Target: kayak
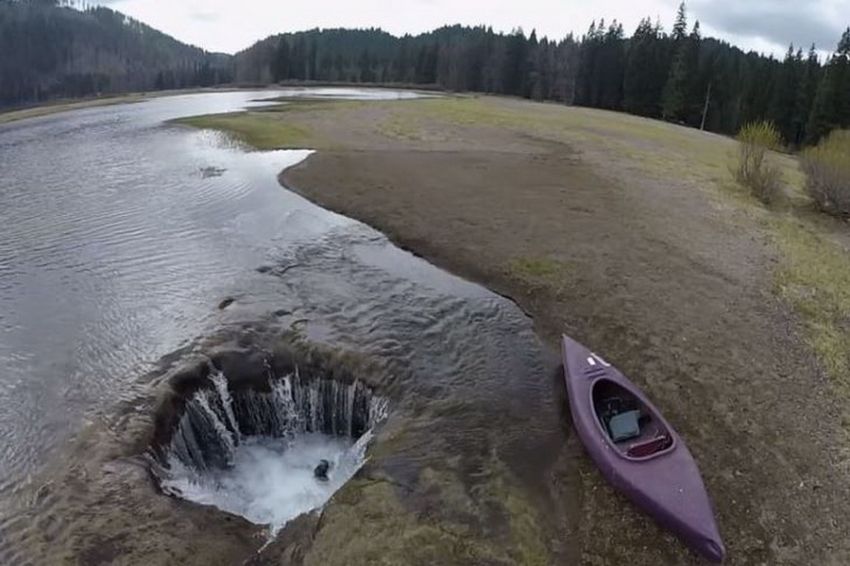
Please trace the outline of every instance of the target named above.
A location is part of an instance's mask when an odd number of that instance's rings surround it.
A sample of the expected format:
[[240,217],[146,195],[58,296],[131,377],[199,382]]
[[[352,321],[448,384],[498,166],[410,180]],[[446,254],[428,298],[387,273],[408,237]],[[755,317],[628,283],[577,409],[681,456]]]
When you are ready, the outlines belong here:
[[641,391],[617,369],[576,341],[564,335],[562,350],[566,383],[574,426],[587,451],[607,481],[665,528],[672,532],[694,551],[715,562],[721,562],[725,555],[725,549],[716,523],[712,506],[697,465],[682,439]]

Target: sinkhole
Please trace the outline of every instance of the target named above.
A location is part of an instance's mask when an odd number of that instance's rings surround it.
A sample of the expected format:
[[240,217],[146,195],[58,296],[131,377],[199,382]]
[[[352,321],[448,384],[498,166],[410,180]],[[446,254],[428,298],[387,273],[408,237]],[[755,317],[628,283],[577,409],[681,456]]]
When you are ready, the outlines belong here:
[[242,516],[253,523],[268,525],[274,534],[295,517],[323,506],[363,465],[375,426],[387,417],[388,403],[367,384],[342,372],[332,371],[330,377],[316,376],[315,368],[306,375],[295,364],[291,372],[278,376],[267,361],[261,376],[253,375],[247,380],[230,378],[227,369],[210,361],[207,370],[194,374],[190,391],[172,395],[158,416],[154,472],[161,490],[166,494]]

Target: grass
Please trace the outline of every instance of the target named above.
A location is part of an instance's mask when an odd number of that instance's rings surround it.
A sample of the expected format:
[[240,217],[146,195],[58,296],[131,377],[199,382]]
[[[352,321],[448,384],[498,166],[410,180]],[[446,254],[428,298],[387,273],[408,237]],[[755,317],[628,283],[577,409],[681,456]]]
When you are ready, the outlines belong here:
[[269,116],[267,112],[239,112],[235,113],[203,115],[175,120],[175,123],[191,126],[197,128],[218,130],[226,132],[236,139],[254,148],[261,150],[270,150],[286,148],[303,148],[309,146],[312,138],[307,129]]
[[[730,139],[636,117],[584,109],[556,112],[554,105],[544,105],[526,116],[526,126],[545,131],[559,131],[569,140],[595,144],[599,142],[656,180],[685,180],[703,190],[719,203],[745,213],[748,218],[760,218],[780,253],[780,266],[774,274],[775,291],[793,310],[804,324],[807,340],[843,398],[850,399],[850,253],[823,234],[823,228],[803,216],[763,210],[745,188],[735,181],[728,169],[738,143]],[[550,285],[565,276],[569,267],[550,258],[518,258],[507,267],[510,274],[530,285]],[[803,188],[805,179],[796,156],[772,152],[769,157],[779,170],[784,183],[786,204],[793,210],[809,208],[811,203]],[[438,110],[446,116],[476,124],[514,124],[518,122],[499,111],[476,108],[477,100],[446,101]],[[584,136],[582,132],[601,133],[603,139],[593,136]],[[556,115],[553,119],[542,120],[543,113]],[[467,119],[459,118],[468,109]]]
[[[438,131],[441,125],[504,128],[523,135],[564,142],[603,160],[620,160],[657,182],[672,182],[705,192],[722,208],[742,212],[746,223],[757,217],[777,245],[781,262],[775,274],[775,291],[801,317],[810,344],[826,370],[850,400],[850,278],[850,254],[822,235],[824,229],[804,216],[765,210],[733,177],[729,170],[738,146],[734,140],[649,119],[611,112],[549,104],[527,104],[511,99],[484,97],[451,97],[399,102],[342,102],[306,101],[250,112],[189,118],[179,122],[197,127],[219,129],[260,150],[321,145],[306,126],[299,125],[294,110],[323,112],[365,105],[382,106],[388,114],[377,126],[378,133],[401,143],[425,140],[423,125]],[[509,276],[532,288],[555,287],[570,274],[570,265],[548,257],[520,257],[504,266]],[[772,152],[769,159],[779,168],[785,188],[786,209],[794,210],[811,206],[803,188],[805,180],[796,157]]]
[[534,565],[550,564],[549,555],[536,522],[538,518],[533,508],[515,490],[508,488],[501,479],[494,479],[485,485],[480,495],[489,505],[486,510],[477,507],[456,475],[448,471],[437,472],[426,468],[420,478],[420,497],[441,501],[449,508],[468,508],[479,515],[492,512],[492,508],[501,508],[507,513],[510,524],[510,536],[503,539],[494,539],[465,525],[443,517],[438,521],[432,515],[414,513],[402,503],[394,486],[381,479],[352,479],[334,498],[334,504],[325,509],[306,563],[388,564],[437,564],[516,563]]
[[566,264],[549,258],[532,258],[524,257],[513,260],[509,265],[508,269],[511,274],[520,279],[531,281],[544,281],[553,279],[559,276],[566,267]]
[[438,98],[421,101],[415,101],[417,109],[432,117],[448,122],[460,125],[475,126],[489,126],[512,127],[527,125],[528,121],[521,115],[508,109],[502,109],[496,106],[487,104],[482,99],[465,97],[449,97],[445,98]]
[[763,121],[745,124],[741,129],[737,137],[738,143],[738,157],[734,171],[736,180],[750,189],[752,195],[758,199],[764,204],[769,205],[775,201],[781,190],[781,171],[773,162],[770,152],[777,149],[781,144],[781,136],[777,128],[770,122]]
[[380,123],[378,127],[380,132],[385,136],[396,139],[413,141],[418,140],[422,140],[423,136],[420,129],[414,120],[412,120],[407,116],[399,113],[395,113],[387,119]]
[[793,217],[784,217],[771,220],[775,240],[782,254],[782,264],[776,275],[776,285],[778,294],[791,305],[804,321],[808,340],[830,377],[843,394],[850,398],[850,253]]
[[238,141],[254,149],[261,150],[317,148],[327,149],[333,146],[306,125],[302,115],[314,112],[329,112],[343,110],[353,110],[365,104],[361,101],[304,99],[288,101],[284,103],[246,111],[221,114],[210,114],[177,119],[172,122],[197,128],[222,131]]
[[538,524],[539,516],[535,509],[518,490],[509,488],[502,482],[496,482],[498,496],[497,500],[503,503],[508,513],[511,538],[518,563],[530,566],[544,566],[551,563],[551,557]]

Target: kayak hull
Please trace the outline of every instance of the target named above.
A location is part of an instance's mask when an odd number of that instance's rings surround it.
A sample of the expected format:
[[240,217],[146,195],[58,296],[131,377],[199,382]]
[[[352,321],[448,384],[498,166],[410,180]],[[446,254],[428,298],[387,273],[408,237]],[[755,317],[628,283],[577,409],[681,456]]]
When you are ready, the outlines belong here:
[[[681,438],[644,394],[619,371],[582,345],[564,335],[562,347],[565,377],[572,417],[576,431],[590,456],[608,482],[666,529],[672,532],[694,551],[715,562],[721,562],[725,556],[725,549],[714,516],[713,508],[695,461]],[[615,443],[601,422],[594,396],[602,387],[615,388],[629,393],[637,399],[658,429],[659,441],[650,454],[642,453],[638,446],[635,450],[625,450],[620,443]]]

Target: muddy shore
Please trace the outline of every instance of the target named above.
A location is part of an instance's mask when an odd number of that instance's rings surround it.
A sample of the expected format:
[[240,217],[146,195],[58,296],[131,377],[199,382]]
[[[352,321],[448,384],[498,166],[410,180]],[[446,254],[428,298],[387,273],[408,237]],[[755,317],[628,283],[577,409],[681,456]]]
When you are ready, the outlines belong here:
[[[663,135],[644,136],[640,119],[616,117],[590,111],[495,99],[479,103],[471,118],[445,110],[371,107],[322,115],[318,110],[292,119],[334,145],[280,176],[282,184],[328,208],[362,220],[387,234],[398,244],[447,269],[511,297],[534,318],[537,330],[554,351],[559,333],[566,332],[603,353],[646,389],[684,436],[701,467],[729,550],[729,564],[845,563],[848,558],[847,526],[838,519],[848,514],[848,488],[840,446],[845,446],[839,424],[841,411],[833,388],[805,339],[800,320],[771,292],[778,254],[757,215],[717,200],[716,180],[715,154],[731,149],[733,142],[714,135],[643,121]],[[571,503],[558,529],[577,547],[572,557],[586,564],[648,564],[692,562],[692,558],[607,487],[572,438],[565,437],[564,445],[555,448],[564,467],[542,475],[565,490],[557,504]],[[694,161],[688,174],[664,165],[683,157]],[[557,125],[558,114],[578,113],[583,123]],[[648,172],[640,160],[645,154],[660,162]]]
[[[537,564],[642,565],[704,563],[614,492],[600,477],[573,434],[558,360],[557,339],[563,331],[594,348],[644,387],[687,442],[703,473],[728,550],[728,564],[845,564],[850,562],[850,482],[843,407],[849,400],[811,342],[806,320],[787,298],[786,291],[809,292],[798,280],[779,278],[789,259],[772,225],[779,212],[764,210],[727,182],[726,160],[735,143],[724,138],[624,115],[515,100],[483,97],[395,102],[307,102],[211,118],[216,125],[255,148],[316,148],[309,160],[280,174],[280,184],[323,206],[374,226],[398,244],[436,265],[512,299],[533,321],[534,330],[514,305],[498,298],[464,301],[405,293],[382,270],[333,271],[339,256],[356,256],[360,247],[305,251],[305,258],[257,269],[295,289],[296,305],[283,305],[267,325],[240,323],[160,360],[156,370],[142,378],[146,393],[85,430],[75,442],[72,457],[21,489],[22,507],[0,523],[0,562],[28,564]],[[188,376],[211,360],[230,359],[232,377],[263,365],[281,343],[280,320],[302,321],[331,322],[357,363],[346,361],[339,368],[374,374],[376,390],[390,399],[392,414],[378,432],[365,467],[320,511],[293,520],[268,547],[263,529],[235,516],[159,494],[148,456],[162,430],[172,430]],[[374,297],[396,309],[390,316],[361,307]],[[298,287],[290,268],[315,272]],[[791,177],[796,164],[783,156],[781,163]],[[469,345],[464,356],[457,355],[458,342]],[[205,117],[187,122],[203,127]]]

